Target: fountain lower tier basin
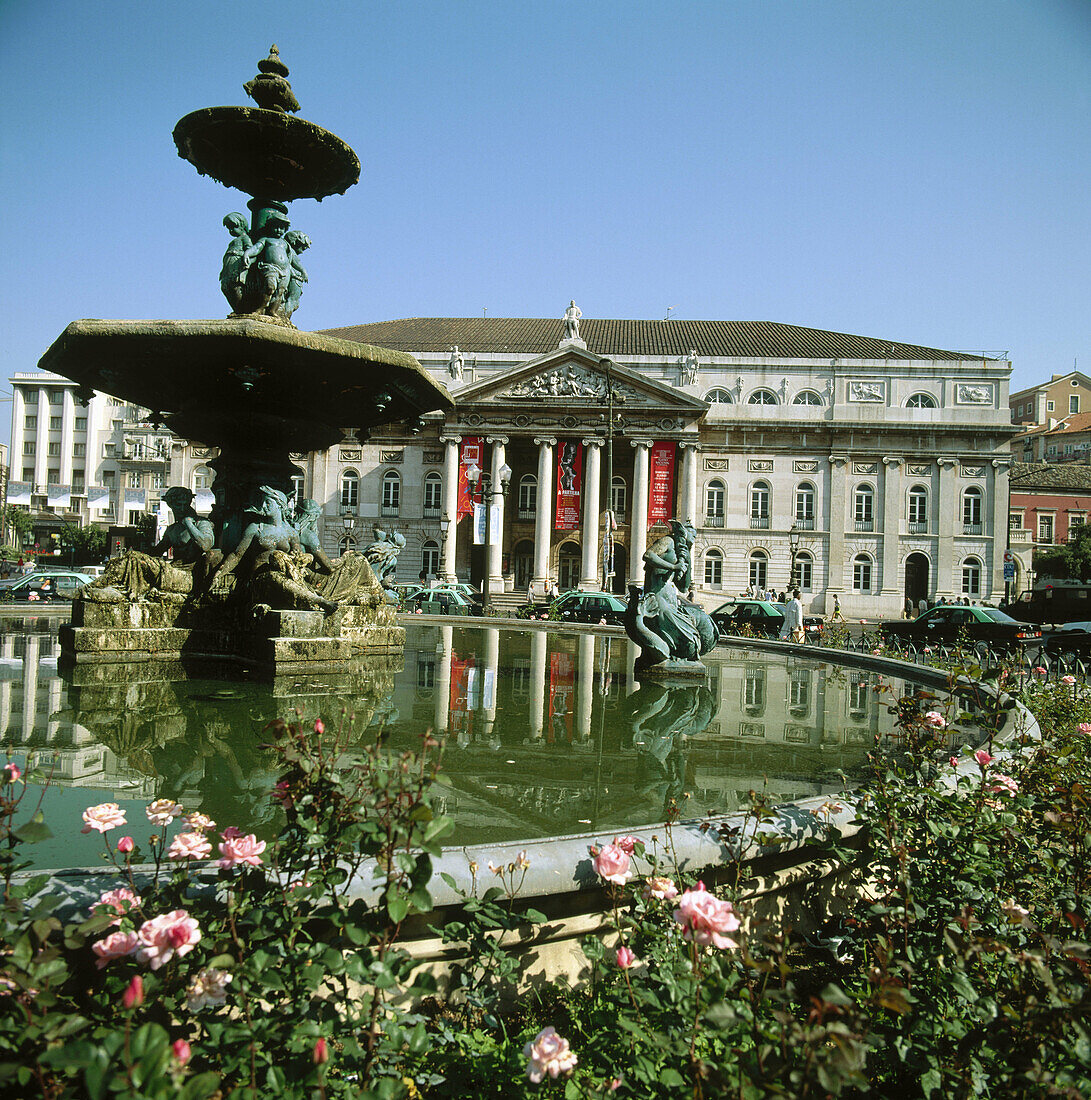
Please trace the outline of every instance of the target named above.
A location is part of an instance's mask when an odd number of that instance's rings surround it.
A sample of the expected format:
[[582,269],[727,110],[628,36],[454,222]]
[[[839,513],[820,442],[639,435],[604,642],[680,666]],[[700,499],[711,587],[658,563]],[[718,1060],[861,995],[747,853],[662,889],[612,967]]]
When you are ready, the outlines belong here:
[[81,320],[72,322],[39,361],[40,368],[66,376],[87,389],[100,390],[156,412],[172,414],[166,420],[179,433],[208,445],[251,445],[297,451],[328,447],[344,424],[363,429],[454,408],[452,400],[411,355],[258,320],[229,318],[222,320]]
[[71,663],[110,665],[122,663],[207,658],[242,666],[274,677],[300,671],[317,672],[342,670],[365,655],[401,654],[405,643],[405,629],[396,624],[392,610],[348,605],[329,613],[299,610],[269,610],[251,616],[233,615],[226,608],[198,608],[148,601],[105,604],[76,600],[71,622],[60,627],[62,657]]

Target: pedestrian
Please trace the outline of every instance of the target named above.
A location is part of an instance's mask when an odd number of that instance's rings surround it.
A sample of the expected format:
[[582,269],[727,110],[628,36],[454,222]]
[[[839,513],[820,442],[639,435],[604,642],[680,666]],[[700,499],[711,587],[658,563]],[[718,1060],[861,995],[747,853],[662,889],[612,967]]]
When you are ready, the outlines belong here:
[[903,619],[909,620],[912,616],[912,607],[913,609],[912,601],[908,598],[906,598],[903,610]]
[[918,615],[923,615],[928,609],[928,604],[926,599],[922,597],[918,602],[917,607]]
[[555,580],[550,583],[548,591],[548,596],[551,602],[552,601],[558,598],[559,594],[558,586]]
[[805,642],[805,635],[803,627],[803,613],[799,590],[797,589],[792,591],[792,597],[784,605],[784,620],[780,634],[780,639],[800,643]]
[[832,618],[834,620],[843,620],[840,602],[838,595],[834,594],[834,602]]

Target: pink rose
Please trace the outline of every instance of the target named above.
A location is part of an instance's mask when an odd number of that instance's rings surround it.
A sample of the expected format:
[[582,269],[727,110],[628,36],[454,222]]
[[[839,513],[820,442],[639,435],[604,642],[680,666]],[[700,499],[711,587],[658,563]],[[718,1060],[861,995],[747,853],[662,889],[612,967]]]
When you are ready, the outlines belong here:
[[316,1041],[313,1050],[312,1058],[315,1065],[321,1065],[327,1063],[329,1060],[328,1044],[325,1038],[320,1036]]
[[629,854],[621,847],[616,844],[607,844],[595,854],[592,862],[593,870],[606,881],[619,885],[623,885],[631,879],[633,874],[630,867],[631,860]]
[[992,783],[987,789],[992,793],[1005,794],[1010,797],[1014,796],[1018,791],[1018,784],[1013,778],[1007,775],[999,773],[994,773],[991,777]]
[[613,843],[631,857],[632,856],[638,843],[643,843],[639,838],[629,835],[619,837],[615,837]]
[[242,835],[226,838],[219,846],[222,857],[219,862],[220,869],[229,869],[240,863],[248,864],[254,866],[259,866],[263,863],[259,856],[265,850],[266,842],[258,840],[254,834]]
[[616,958],[617,964],[620,969],[626,970],[630,968],[636,960],[635,954],[628,946],[624,945],[617,950]]
[[92,945],[92,950],[98,957],[95,967],[102,969],[110,960],[125,957],[134,953],[139,945],[137,934],[132,932],[125,932],[117,931]]
[[212,849],[211,842],[200,832],[179,833],[172,842],[167,852],[168,858],[173,860],[194,859],[206,859],[211,855]]
[[139,944],[136,955],[141,962],[147,962],[153,970],[157,970],[177,954],[180,958],[189,953],[201,938],[198,922],[189,916],[186,910],[180,909],[145,922],[137,933]]
[[662,900],[668,900],[677,896],[678,892],[677,887],[669,878],[657,876],[647,878],[643,893],[644,900],[655,898]]
[[1076,682],[1076,677],[1070,674],[1066,674],[1061,678],[1061,682],[1066,685],[1074,685]]
[[156,799],[146,807],[146,816],[153,825],[162,826],[169,825],[177,817],[182,815],[184,808],[179,804],[170,799]]
[[1001,912],[1009,922],[1015,925],[1024,926],[1029,925],[1029,910],[1017,904],[1012,898],[1007,898],[1000,906]]
[[952,768],[956,768],[959,762],[957,757],[952,755],[949,759],[949,763]]
[[82,818],[85,824],[80,832],[87,833],[94,830],[103,833],[113,828],[126,824],[125,812],[121,810],[118,804],[110,802],[97,805],[89,808],[83,812]]
[[182,1066],[188,1063],[192,1055],[191,1046],[185,1039],[177,1039],[172,1044],[172,1053],[176,1061]]
[[232,976],[228,971],[218,968],[211,967],[201,969],[186,991],[187,1006],[192,1013],[198,1011],[207,1005],[217,1005],[225,1003],[227,995],[226,987],[232,980]]
[[983,749],[980,749],[974,753],[974,759],[982,769],[986,768],[993,760],[993,756]]
[[945,727],[947,723],[945,717],[935,710],[925,713],[923,720],[926,725],[933,728],[941,729]]
[[314,729],[315,733],[321,736],[324,732],[324,725],[321,719],[317,719],[314,724]]
[[1038,675],[1043,676],[1047,674],[1046,668],[1042,666],[1036,666],[1033,671]]
[[541,1031],[532,1043],[525,1044],[524,1053],[528,1059],[527,1074],[530,1081],[536,1084],[540,1083],[546,1074],[555,1079],[561,1074],[570,1074],[577,1064],[577,1058],[570,1048],[567,1040],[559,1036],[553,1027],[549,1026]]
[[230,840],[235,839],[243,835],[237,826],[228,826],[220,834],[224,840]]
[[117,843],[117,851],[121,853],[128,853],[132,851],[134,847],[134,842],[132,836],[122,836]]
[[144,996],[143,979],[139,974],[133,976],[129,985],[123,995],[123,1005],[127,1010],[140,1005],[144,1002]]
[[208,831],[215,828],[216,822],[206,815],[198,812],[192,812],[184,816],[183,821],[191,830],[199,832]]
[[274,800],[279,802],[284,806],[291,805],[291,785],[289,780],[284,779],[277,782],[274,788],[270,793],[270,797]]
[[21,778],[22,772],[18,765],[9,762],[4,768],[4,781],[7,783],[14,783]]
[[102,893],[98,902],[94,903],[91,908],[92,915],[105,907],[108,911],[106,915],[119,914],[113,923],[120,924],[120,917],[126,915],[130,910],[137,909],[142,905],[142,899],[126,887]]
[[684,891],[679,900],[679,907],[674,914],[675,921],[683,927],[683,936],[702,946],[710,944],[718,948],[735,948],[739,945],[726,935],[741,927],[730,902],[719,900],[705,889],[700,881],[695,889]]
[[1080,733],[1087,735],[1091,733],[1091,723],[1085,722],[1080,722],[1078,728]]

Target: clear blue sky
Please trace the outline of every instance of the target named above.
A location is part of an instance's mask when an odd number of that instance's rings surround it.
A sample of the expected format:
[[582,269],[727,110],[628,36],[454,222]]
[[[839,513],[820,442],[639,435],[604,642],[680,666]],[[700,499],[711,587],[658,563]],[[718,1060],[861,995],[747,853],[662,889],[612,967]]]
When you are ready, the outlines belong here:
[[417,315],[557,316],[571,297],[591,317],[686,318],[771,320],[954,349],[1008,351],[1014,362],[1013,390],[1078,365],[1091,373],[1091,156],[1091,4],[1084,0],[726,0],[704,3],[356,0],[339,2],[0,0],[0,192],[4,197],[7,288],[0,306],[6,372],[30,369],[68,322],[78,318],[217,317],[228,312],[216,279],[227,238],[220,219],[246,201],[178,159],[170,134],[177,119],[200,106],[248,103],[241,87],[275,40],[305,116],[348,140],[364,163],[361,182],[344,196],[293,204],[293,224],[310,235],[309,284],[295,322],[313,329]]

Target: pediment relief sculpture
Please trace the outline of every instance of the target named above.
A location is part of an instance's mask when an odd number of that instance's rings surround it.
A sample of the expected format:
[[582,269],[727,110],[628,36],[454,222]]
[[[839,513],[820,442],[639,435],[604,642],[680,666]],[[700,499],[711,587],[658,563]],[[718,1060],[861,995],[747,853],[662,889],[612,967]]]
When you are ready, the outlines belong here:
[[[495,396],[502,398],[535,399],[554,397],[570,397],[595,400],[605,400],[607,396],[607,382],[604,375],[575,364],[565,364],[539,374],[522,379]],[[647,403],[647,397],[635,388],[620,384],[615,380],[613,384],[615,399],[621,398],[625,403]]]

